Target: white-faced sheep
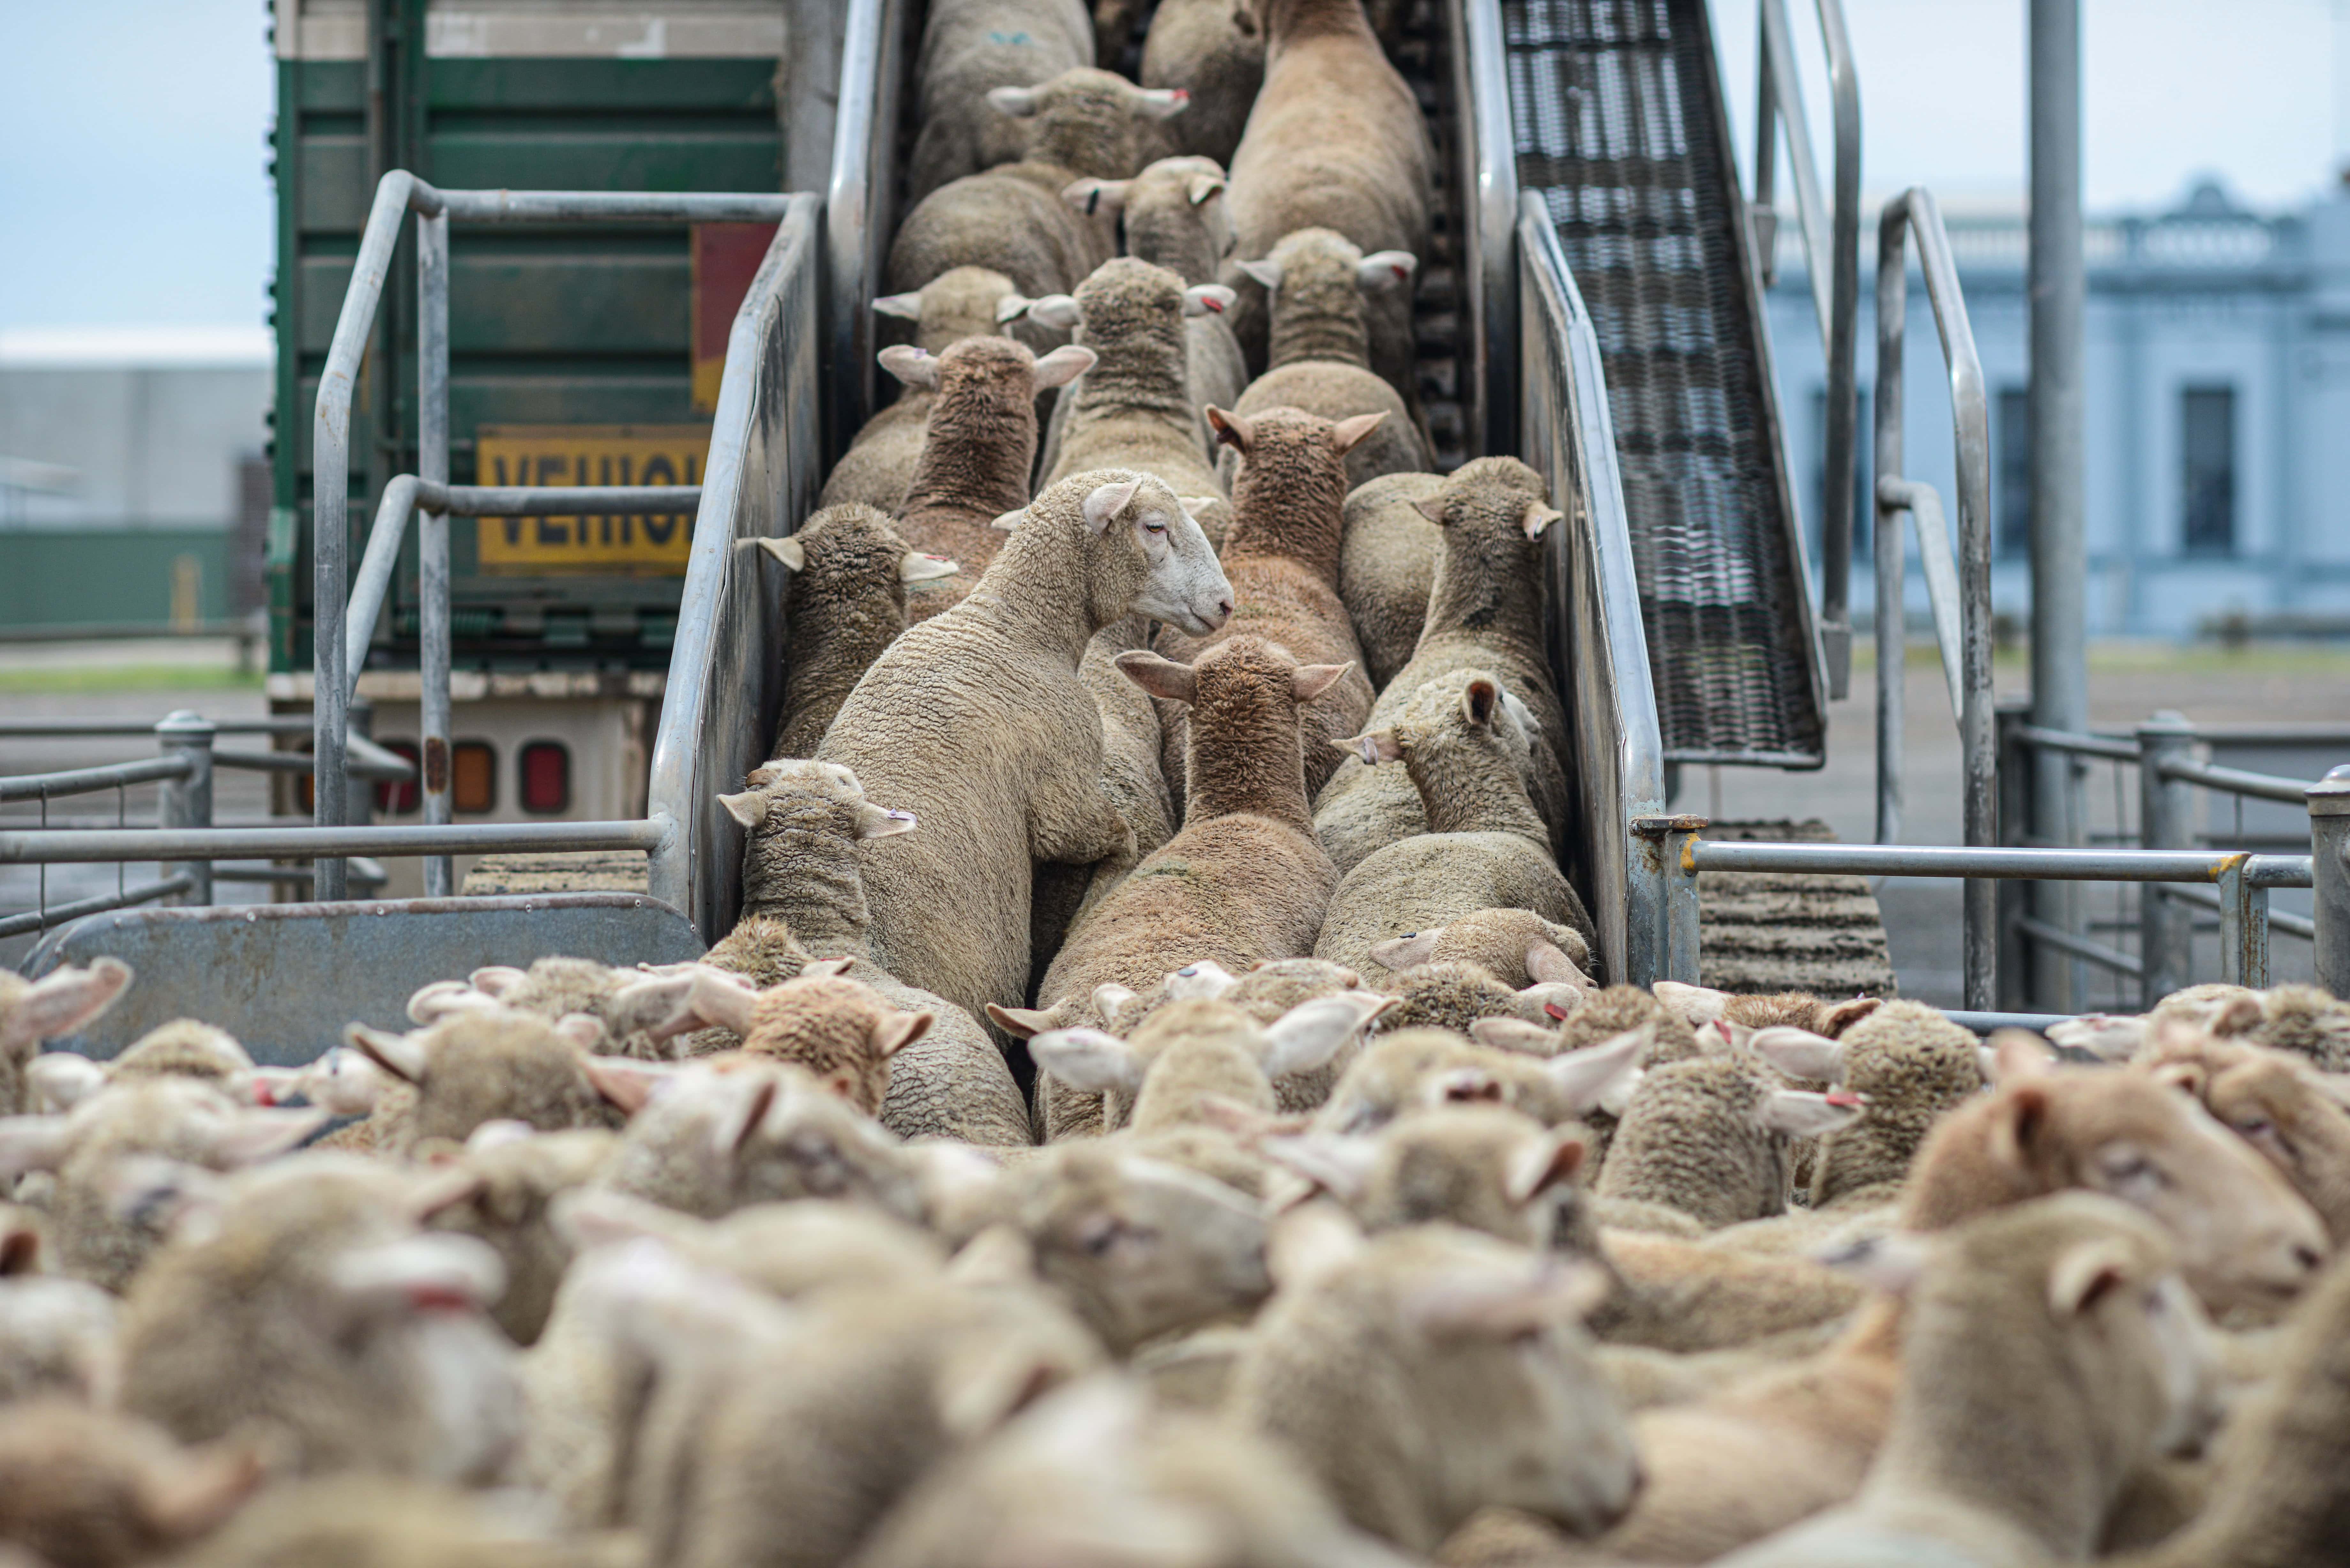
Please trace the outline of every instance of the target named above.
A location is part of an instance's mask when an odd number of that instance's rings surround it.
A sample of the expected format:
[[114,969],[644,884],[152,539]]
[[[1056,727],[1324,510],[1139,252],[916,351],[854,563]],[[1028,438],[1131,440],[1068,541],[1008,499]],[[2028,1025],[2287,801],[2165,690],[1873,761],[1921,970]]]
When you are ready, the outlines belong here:
[[43,1040],[72,1033],[105,1012],[130,983],[133,972],[120,961],[106,956],[86,968],[62,968],[30,982],[10,971],[0,971],[0,1116],[20,1115],[35,1110],[24,1075]]
[[1142,474],[1113,471],[1079,475],[1050,487],[1022,514],[969,599],[894,642],[851,695],[818,752],[818,761],[849,768],[869,792],[920,816],[924,831],[871,852],[864,866],[872,957],[890,973],[969,1011],[1023,1002],[1029,972],[1030,867],[1038,859],[1084,864],[1133,852],[1133,831],[1102,791],[1099,711],[1076,675],[1089,641],[1104,627],[1137,611],[1201,631],[1222,624],[1232,614],[1232,592],[1198,524],[1165,485]]

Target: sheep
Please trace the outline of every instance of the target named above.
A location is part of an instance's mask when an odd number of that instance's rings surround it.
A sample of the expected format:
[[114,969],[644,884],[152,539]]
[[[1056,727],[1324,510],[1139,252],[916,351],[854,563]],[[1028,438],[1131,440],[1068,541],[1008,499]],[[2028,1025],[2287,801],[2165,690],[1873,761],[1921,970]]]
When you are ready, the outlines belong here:
[[1602,1199],[1657,1204],[1690,1215],[1710,1230],[1783,1211],[1789,1182],[1789,1139],[1833,1130],[1855,1119],[1858,1106],[1835,1103],[1838,1097],[1774,1087],[1766,1082],[1759,1061],[1722,1055],[1669,1064],[1648,1072],[1622,1114],[1594,1191]]
[[1349,454],[1347,471],[1350,488],[1387,475],[1424,471],[1431,466],[1428,440],[1415,420],[1409,380],[1398,385],[1375,371],[1375,346],[1366,318],[1389,296],[1408,296],[1417,257],[1398,250],[1366,255],[1348,240],[1326,229],[1308,228],[1285,235],[1264,259],[1237,261],[1237,272],[1263,287],[1271,298],[1270,367],[1252,382],[1236,407],[1244,415],[1274,406],[1296,406],[1335,420],[1380,411],[1390,416],[1378,433]]
[[1592,961],[1588,939],[1580,930],[1545,919],[1527,908],[1494,907],[1470,911],[1440,925],[1428,926],[1374,945],[1369,955],[1375,963],[1392,971],[1404,971],[1419,964],[1455,961],[1476,962],[1514,990],[1536,984],[1562,984],[1594,992],[1598,987],[1585,970]]
[[[1894,1196],[1935,1121],[1976,1096],[1983,1085],[1974,1035],[1922,1003],[1895,1002],[1869,1012],[1837,1036],[1833,1080],[1865,1101],[1855,1123],[1824,1138],[1808,1196],[1814,1210],[1850,1209]],[[1756,1037],[1757,1048],[1769,1052],[1767,1029]]]
[[204,1231],[158,1253],[130,1286],[122,1316],[122,1409],[156,1422],[183,1443],[214,1439],[251,1422],[274,1434],[291,1473],[363,1468],[453,1482],[494,1480],[520,1438],[521,1403],[511,1347],[484,1311],[504,1285],[496,1253],[472,1236],[420,1233],[406,1210],[409,1181],[397,1172],[351,1156],[312,1153],[243,1177]]
[[853,504],[825,507],[787,537],[758,539],[758,545],[793,574],[787,601],[790,656],[785,662],[785,696],[772,754],[778,759],[812,754],[842,702],[869,665],[907,625],[910,586],[959,575],[960,563],[941,556],[916,552],[894,529],[887,516],[868,506]]
[[[1367,254],[1390,250],[1425,256],[1430,242],[1434,154],[1425,116],[1364,20],[1360,0],[1249,0],[1251,18],[1266,45],[1264,79],[1231,164],[1232,212],[1239,257],[1264,259],[1284,236],[1308,226],[1336,231]],[[1371,367],[1409,400],[1413,396],[1415,357],[1408,288],[1383,294],[1370,320]],[[1251,327],[1263,318],[1253,299],[1244,296],[1239,309]],[[1254,331],[1243,329],[1242,340],[1255,360]]]
[[[772,763],[750,774],[748,790],[721,800],[745,832],[743,912],[737,928],[705,955],[704,963],[745,975],[759,991],[796,977],[813,956],[803,942],[847,965],[843,972],[904,1012],[931,1014],[930,1029],[898,1053],[879,1113],[883,1124],[902,1137],[941,1136],[992,1146],[1032,1143],[1026,1109],[1000,1050],[971,1012],[899,979],[874,961],[861,842],[919,831],[917,817],[868,801],[854,772],[840,764],[792,760]],[[694,1054],[733,1049],[741,1042],[738,1033],[723,1027],[686,1039]]]
[[26,981],[11,971],[0,971],[0,1116],[24,1115],[34,1110],[25,1074],[43,1040],[76,1033],[105,1012],[132,981],[132,971],[127,964],[110,957],[99,957],[86,968],[60,968],[35,981]]
[[[1253,637],[1240,637],[1211,649],[1196,666],[1182,666],[1142,651],[1120,655],[1118,665],[1155,698],[1182,703],[1198,716],[1191,740],[1190,803],[1183,829],[1107,895],[1055,960],[1038,993],[1057,1006],[1064,998],[1091,998],[1105,982],[1139,990],[1181,964],[1210,958],[1230,969],[1305,953],[1336,879],[1310,829],[1298,740],[1301,710],[1345,675],[1344,667],[1297,664],[1282,650]],[[1058,1136],[1078,1106],[1041,1081],[1046,1137]],[[990,1016],[1008,1032],[1033,1033],[1044,1023],[1037,1015],[993,1005]]]
[[625,1058],[588,1055],[588,1049],[605,1038],[602,1023],[578,1012],[553,1024],[532,1014],[500,1006],[456,1012],[419,1031],[399,1035],[355,1022],[345,1030],[347,1042],[414,1095],[378,1106],[378,1147],[402,1156],[422,1139],[437,1137],[461,1142],[484,1122],[512,1118],[546,1132],[577,1127],[619,1127],[623,1115],[608,1077]]
[[1213,629],[1232,614],[1232,591],[1200,526],[1164,483],[1141,473],[1111,471],[1076,475],[1048,487],[1022,514],[968,600],[898,639],[866,674],[819,747],[816,762],[848,767],[869,792],[918,814],[927,828],[902,846],[876,847],[863,859],[872,959],[889,974],[972,1012],[1025,1000],[1032,864],[1039,860],[1082,864],[1133,854],[1133,831],[1102,791],[1099,711],[1076,676],[1088,642],[1104,627],[1137,611],[1198,630]]
[[61,1050],[41,1053],[25,1068],[35,1114],[66,1112],[109,1084],[161,1076],[183,1076],[213,1085],[236,1100],[271,1105],[281,1093],[290,1093],[300,1075],[297,1069],[258,1067],[240,1042],[222,1029],[183,1017],[157,1026],[108,1062]]
[[1383,691],[1409,659],[1421,631],[1442,546],[1442,534],[1414,505],[1437,494],[1444,484],[1441,474],[1392,471],[1356,485],[1346,499],[1338,589],[1364,649],[1367,670],[1375,687]]
[[2184,1090],[2275,1167],[2314,1210],[2337,1245],[2350,1235],[2350,1114],[2303,1056],[2227,1039],[2215,1039],[2197,1031],[2173,1031],[2164,1028],[2137,1064],[2158,1081]]
[[[636,988],[644,976],[634,969],[614,968],[591,960],[552,955],[536,960],[526,970],[495,964],[476,969],[463,981],[437,981],[411,994],[406,1011],[411,1023],[429,1027],[463,1012],[504,1010],[530,1014],[552,1024],[561,1024],[582,1049],[650,1060],[665,1059],[671,1048],[655,1030],[662,1011],[656,1001]],[[588,1019],[602,1024],[600,1032],[588,1030]]]
[[682,1022],[726,1028],[739,1036],[744,1054],[791,1064],[808,1071],[823,1087],[868,1116],[879,1116],[892,1075],[892,1057],[921,1038],[937,1020],[933,1012],[901,1012],[871,988],[833,971],[831,962],[810,966],[797,977],[762,991],[743,984],[723,971],[701,967],[655,981],[674,997]]
[[[1339,759],[1331,743],[1354,733],[1371,709],[1374,690],[1359,669],[1360,650],[1336,587],[1344,488],[1343,459],[1384,417],[1373,415],[1336,423],[1293,410],[1274,409],[1250,420],[1209,404],[1204,412],[1221,440],[1243,454],[1233,488],[1232,523],[1219,556],[1236,590],[1238,607],[1231,623],[1205,639],[1163,629],[1157,650],[1180,663],[1194,663],[1214,643],[1244,631],[1285,648],[1302,662],[1354,666],[1339,682],[1304,711],[1301,732],[1309,800],[1334,772]],[[1186,718],[1179,710],[1166,725],[1167,771],[1172,780],[1185,753]]]
[[493,1311],[493,1318],[516,1345],[527,1346],[539,1338],[573,1250],[551,1218],[559,1196],[588,1185],[610,1158],[619,1141],[609,1131],[588,1129],[535,1134],[516,1123],[485,1123],[410,1203],[410,1210],[430,1230],[475,1237],[491,1246],[502,1262],[506,1284]]
[[849,1562],[855,1568],[982,1568],[1014,1560],[1161,1564],[1177,1568],[1400,1568],[1405,1560],[1350,1529],[1277,1446],[1201,1416],[1164,1413],[1137,1381],[1106,1374],[1077,1381],[1040,1399],[993,1438],[938,1467]]
[[1029,150],[1028,127],[998,107],[993,88],[1030,88],[1095,62],[1094,30],[1082,0],[943,0],[928,10],[915,69],[917,136],[907,169],[903,199],[910,208],[942,184],[1021,159]]
[[1511,729],[1515,728],[1497,679],[1471,670],[1456,701],[1424,718],[1415,715],[1340,742],[1369,766],[1399,762],[1419,797],[1426,832],[1387,844],[1362,857],[1344,874],[1315,945],[1315,957],[1359,968],[1373,962],[1376,949],[1391,940],[1489,909],[1518,909],[1575,930],[1577,948],[1560,981],[1589,982],[1581,966],[1591,964],[1597,937],[1587,914],[1549,853],[1549,835],[1513,764]]
[[922,621],[960,601],[1001,547],[996,520],[1026,505],[1037,437],[1035,397],[1039,391],[1065,385],[1096,363],[1092,349],[1073,346],[1057,348],[1039,358],[1010,337],[966,337],[934,358],[911,347],[897,346],[881,350],[881,363],[906,384],[935,392],[925,425],[922,447],[896,518],[895,528],[915,549],[953,559],[960,569],[936,587],[908,595],[910,620]]
[[1284,1445],[1358,1528],[1423,1556],[1480,1506],[1526,1507],[1582,1535],[1604,1531],[1630,1505],[1640,1474],[1629,1433],[1576,1325],[1607,1292],[1606,1272],[1589,1262],[1510,1246],[1491,1237],[1442,1223],[1410,1227],[1367,1239],[1345,1214],[1313,1205],[1284,1217],[1273,1251],[1278,1288],[1236,1370],[1228,1409],[1233,1422]]
[[[1421,706],[1420,691],[1433,681],[1457,680],[1464,670],[1484,671],[1531,713],[1529,793],[1557,848],[1569,821],[1565,777],[1558,759],[1566,732],[1564,711],[1552,684],[1542,631],[1540,535],[1562,514],[1545,503],[1541,477],[1514,458],[1480,458],[1455,471],[1438,496],[1419,504],[1443,529],[1445,548],[1421,638],[1409,663],[1385,688],[1367,724],[1369,732],[1393,728]],[[1353,759],[1343,764],[1316,799],[1315,828],[1343,873],[1383,844],[1424,830],[1425,818],[1409,784]]]
[[2200,1312],[2179,1278],[2175,1252],[2158,1226],[2113,1200],[2079,1193],[2046,1199],[1977,1220],[1941,1241],[1909,1292],[1901,1389],[1883,1447],[1854,1502],[1718,1561],[1743,1568],[1918,1557],[1982,1564],[2082,1560],[2092,1553],[2126,1480],[2148,1459],[2195,1450],[2218,1424],[2216,1359]]
[[1060,192],[1078,177],[1128,178],[1146,162],[1139,140],[1141,123],[1180,112],[1185,100],[1175,92],[1140,88],[1108,72],[1080,67],[1034,88],[1000,87],[985,95],[997,112],[1032,121],[1030,147],[1023,159],[950,182],[925,194],[910,210],[894,237],[885,267],[888,291],[913,292],[955,266],[988,267],[1011,279],[1017,293],[1032,297],[1067,293],[1115,253],[1114,234],[1107,218],[1089,218],[1072,210]]
[[519,1511],[456,1490],[378,1475],[342,1475],[270,1487],[193,1551],[173,1561],[189,1568],[614,1568],[614,1549],[608,1542],[551,1540]]
[[[1155,997],[1097,1009],[1107,1026],[1133,1031],[1148,1021],[1157,1008],[1194,995],[1222,1001],[1267,1026],[1306,1002],[1358,991],[1362,979],[1357,971],[1311,958],[1262,960],[1244,974],[1235,977],[1211,960],[1186,966],[1168,978]],[[1358,1049],[1350,1037],[1326,1064],[1311,1070],[1283,1075],[1274,1084],[1278,1113],[1289,1116],[1319,1108]]]
[[1264,45],[1250,16],[1227,0],[1162,0],[1153,13],[1142,53],[1139,80],[1146,87],[1181,89],[1190,95],[1186,112],[1163,126],[1161,134],[1181,151],[1231,163],[1264,78]]
[[[926,387],[903,383],[896,399],[868,418],[827,475],[816,504],[820,510],[858,502],[892,517],[899,509],[920,456],[933,392]],[[913,346],[934,359],[964,337],[998,335],[997,312],[1005,300],[1017,296],[1011,280],[991,267],[953,267],[910,292],[876,296],[871,305],[878,317],[913,322]]]
[[636,1511],[660,1560],[693,1568],[730,1568],[733,1564],[819,1565],[841,1563],[927,1469],[960,1445],[983,1439],[1031,1400],[1103,1365],[1102,1350],[1090,1333],[1045,1291],[1034,1286],[950,1284],[917,1293],[889,1287],[837,1288],[810,1300],[788,1336],[742,1359],[712,1360],[709,1351],[651,1323],[664,1361],[700,1360],[712,1377],[706,1400],[693,1400],[674,1455],[647,1455],[639,1463],[668,1461],[659,1501]]
[[1205,456],[1206,436],[1199,406],[1189,400],[1186,317],[1221,311],[1230,294],[1219,285],[1186,286],[1177,273],[1129,256],[1106,261],[1076,287],[1073,299],[1048,300],[1034,307],[1076,325],[1078,343],[1099,355],[1055,417],[1057,443],[1047,456],[1044,480],[1046,486],[1093,469],[1128,469],[1149,472],[1180,495],[1220,550],[1232,518],[1224,486]]
[[316,1133],[329,1119],[324,1111],[252,1108],[201,1080],[170,1075],[122,1083],[84,1100],[67,1115],[0,1119],[0,1172],[53,1171],[54,1186],[47,1201],[47,1220],[57,1265],[60,1271],[118,1293],[125,1288],[161,1239],[147,1215],[117,1203],[116,1176],[126,1161],[147,1156],[222,1172],[272,1158]]
[[1388,1002],[1376,993],[1354,992],[1306,1001],[1262,1029],[1237,1008],[1219,1000],[1186,1000],[1154,1011],[1128,1042],[1096,1029],[1049,1030],[1030,1039],[1030,1049],[1040,1067],[1079,1092],[1111,1096],[1101,1120],[1107,1130],[1128,1126],[1145,1135],[1201,1123],[1212,1098],[1270,1116],[1277,1107],[1274,1085],[1284,1076],[1320,1068]]
[[2260,993],[2262,1014],[2259,1022],[2242,1032],[2253,1044],[2307,1056],[2324,1071],[2335,1073],[2350,1070],[2350,1008],[2324,990],[2314,985],[2282,985]]
[[1570,1124],[1549,1129],[1521,1111],[1494,1104],[1465,1103],[1420,1110],[1388,1126],[1374,1137],[1339,1137],[1315,1133],[1265,1140],[1265,1153],[1343,1204],[1368,1234],[1441,1220],[1533,1250],[1555,1249],[1596,1255],[1598,1237],[1576,1195],[1575,1178],[1584,1168],[1588,1146],[1581,1129]]
[[[1678,1016],[1693,1025],[1722,1022],[1751,1032],[1773,1027],[1794,1027],[1835,1041],[1885,1003],[1885,999],[1861,995],[1841,1002],[1833,1002],[1808,992],[1739,993],[1662,980],[1654,988],[1654,995]],[[1922,1015],[1913,1012],[1909,1016],[1922,1019]]]
[[79,1568],[130,1568],[161,1559],[215,1530],[261,1486],[266,1471],[252,1446],[237,1441],[183,1450],[148,1423],[54,1400],[15,1405],[0,1411],[0,1541],[29,1549],[42,1561]]
[[115,1381],[116,1298],[88,1282],[12,1271],[0,1280],[0,1406],[40,1397],[68,1398],[99,1407],[111,1404]]
[[1379,1021],[1382,1033],[1418,1028],[1434,1028],[1466,1035],[1491,1019],[1527,1028],[1547,1039],[1551,1032],[1533,1023],[1536,1019],[1549,1020],[1545,1008],[1558,1006],[1561,994],[1572,998],[1571,989],[1545,984],[1514,990],[1474,962],[1450,961],[1413,966],[1384,983],[1396,999],[1396,1006]]
[[1349,1065],[1315,1118],[1315,1130],[1340,1136],[1372,1132],[1408,1112],[1456,1100],[1497,1099],[1528,1114],[1547,1127],[1581,1118],[1624,1084],[1638,1063],[1645,1036],[1635,1032],[1596,1047],[1542,1059],[1472,1044],[1454,1033],[1434,1028],[1413,1028],[1381,1036]]

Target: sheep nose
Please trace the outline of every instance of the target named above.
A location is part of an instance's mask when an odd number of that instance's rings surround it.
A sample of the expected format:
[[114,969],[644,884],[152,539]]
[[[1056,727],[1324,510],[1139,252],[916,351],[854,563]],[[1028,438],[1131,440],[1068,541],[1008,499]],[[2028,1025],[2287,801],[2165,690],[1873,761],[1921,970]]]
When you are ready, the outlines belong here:
[[1228,597],[1218,599],[1216,607],[1216,613],[1219,620],[1228,619],[1234,610],[1233,601]]
[[2293,1261],[2304,1272],[2313,1273],[2317,1272],[2324,1260],[2318,1251],[2305,1244],[2296,1243],[2292,1247],[2291,1251]]

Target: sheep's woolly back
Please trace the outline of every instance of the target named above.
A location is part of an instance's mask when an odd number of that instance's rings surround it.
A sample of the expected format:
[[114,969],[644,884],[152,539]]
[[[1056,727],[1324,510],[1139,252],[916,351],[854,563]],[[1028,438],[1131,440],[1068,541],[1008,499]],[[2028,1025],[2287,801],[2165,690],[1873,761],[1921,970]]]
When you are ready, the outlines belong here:
[[1357,484],[1346,501],[1339,589],[1364,651],[1367,670],[1375,686],[1382,689],[1409,660],[1420,634],[1442,545],[1440,531],[1410,504],[1440,492],[1442,476],[1415,472],[1388,473]]
[[798,941],[787,921],[771,916],[748,914],[699,961],[743,976],[756,989],[764,990],[795,977],[814,959]]
[[1148,166],[1126,186],[1122,216],[1128,254],[1176,272],[1188,286],[1216,283],[1219,265],[1232,244],[1232,228],[1222,192],[1195,202],[1191,197],[1194,182],[1206,177],[1222,182],[1224,169],[1210,157],[1180,156],[1160,160]]
[[1621,1116],[1596,1189],[1600,1197],[1660,1203],[1690,1214],[1711,1229],[1783,1211],[1787,1177],[1785,1138],[1764,1128],[1757,1118],[1769,1091],[1757,1066],[1739,1057],[1711,1056],[1669,1064],[1648,1073]]
[[[932,357],[941,356],[955,343],[968,337],[997,334],[996,311],[1005,298],[1017,292],[1011,279],[993,268],[965,265],[951,268],[920,287],[914,343]],[[912,395],[910,388],[900,396]]]
[[188,1018],[178,1018],[155,1027],[114,1059],[108,1075],[116,1083],[139,1077],[180,1076],[200,1079],[234,1091],[230,1081],[252,1070],[254,1064],[242,1044],[223,1029]]
[[1974,1097],[1983,1086],[1975,1036],[1935,1009],[1915,1002],[1893,1002],[1853,1026],[1842,1037],[1847,1048],[1842,1085],[1867,1101],[1857,1121],[1823,1138],[1810,1199],[1815,1209],[1864,1187],[1901,1180],[1932,1125],[1947,1112]]
[[1473,1023],[1482,1018],[1503,1017],[1531,1023],[1546,1022],[1539,1003],[1524,1000],[1480,964],[1455,961],[1418,965],[1393,979],[1385,989],[1400,999],[1398,1005],[1380,1016],[1375,1026],[1382,1035],[1417,1028],[1438,1028],[1465,1035]]
[[1170,269],[1131,257],[1118,257],[1096,269],[1074,292],[1083,317],[1076,340],[1101,356],[1079,383],[1075,410],[1109,402],[1121,409],[1181,416],[1196,423],[1201,415],[1185,401],[1186,348],[1182,277]]
[[1655,1024],[1656,1041],[1642,1053],[1642,1066],[1653,1068],[1705,1055],[1693,1027],[1683,1018],[1669,1011],[1644,987],[1627,984],[1610,986],[1589,997],[1569,1015],[1561,1027],[1559,1047],[1562,1052],[1596,1044],[1625,1033]]
[[1038,111],[1032,119],[1028,162],[1052,165],[1078,175],[1114,180],[1128,179],[1141,167],[1143,151],[1138,87],[1112,71],[1083,67],[1064,73],[1037,88]]
[[876,1029],[895,1016],[896,1010],[868,985],[840,976],[804,976],[761,993],[754,1005],[751,1031],[743,1043],[746,1052],[796,1064],[834,1085],[849,1102],[868,1116],[879,1116],[892,1075],[889,1058],[877,1053]]
[[1274,248],[1269,258],[1283,268],[1272,302],[1268,369],[1311,359],[1370,369],[1369,336],[1359,268],[1364,252],[1344,236],[1326,228],[1303,228],[1286,234]]
[[2248,1039],[2270,1048],[2294,1052],[2314,1061],[2321,1069],[2331,1073],[2350,1070],[2350,1007],[2315,985],[2280,986],[2262,994],[2262,1016],[2260,1023],[2245,1033]]
[[812,753],[855,681],[906,625],[907,588],[899,573],[910,547],[880,511],[854,504],[826,508],[794,534],[805,554],[805,567],[793,575],[787,605],[791,650],[785,667],[785,717],[772,753],[778,758],[802,757]]
[[1543,1249],[1589,1231],[1588,1215],[1579,1215],[1574,1183],[1561,1182],[1523,1200],[1511,1197],[1509,1187],[1530,1150],[1547,1142],[1544,1126],[1522,1111],[1488,1103],[1434,1107],[1400,1119],[1380,1136],[1378,1156],[1360,1196],[1349,1206],[1368,1232],[1440,1221],[1461,1225],[1522,1246]]
[[1525,963],[1528,948],[1539,941],[1556,946],[1587,973],[1593,963],[1590,943],[1580,930],[1545,919],[1532,910],[1521,909],[1492,909],[1477,911],[1447,922],[1440,931],[1429,962],[1466,961],[1481,964],[1505,984],[1520,989],[1534,982]]
[[509,1011],[462,1012],[426,1031],[425,1068],[408,1136],[411,1143],[433,1137],[462,1141],[484,1121],[517,1119],[540,1131],[620,1126],[625,1117],[600,1095],[587,1076],[582,1052],[538,1016]]

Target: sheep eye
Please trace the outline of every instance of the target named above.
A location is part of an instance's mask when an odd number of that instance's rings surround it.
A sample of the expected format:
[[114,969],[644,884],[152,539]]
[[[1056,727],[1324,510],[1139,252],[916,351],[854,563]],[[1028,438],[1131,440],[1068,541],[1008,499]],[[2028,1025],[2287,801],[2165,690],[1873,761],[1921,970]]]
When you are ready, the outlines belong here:
[[2240,1135],[2248,1138],[2260,1137],[2272,1131],[2272,1125],[2266,1117],[2251,1116],[2235,1123],[2235,1129]]

